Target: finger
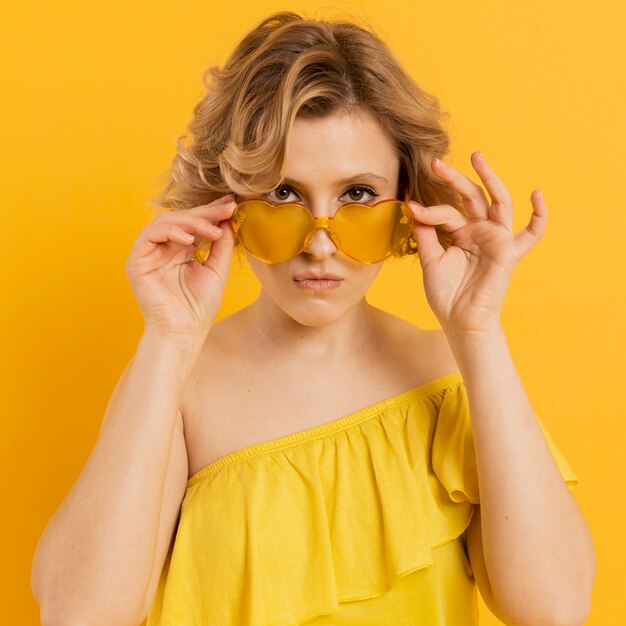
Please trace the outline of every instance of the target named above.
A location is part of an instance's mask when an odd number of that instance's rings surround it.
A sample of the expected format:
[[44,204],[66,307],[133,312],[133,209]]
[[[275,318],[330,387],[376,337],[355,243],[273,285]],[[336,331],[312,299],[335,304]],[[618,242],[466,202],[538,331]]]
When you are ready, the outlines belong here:
[[180,211],[178,212],[169,211],[168,214],[163,213],[155,223],[164,224],[171,223],[179,225],[188,232],[196,233],[201,236],[214,230],[217,226],[214,222],[207,217]]
[[451,233],[461,228],[467,224],[469,220],[456,209],[449,205],[437,205],[425,207],[413,200],[408,203],[416,220],[428,225],[438,225],[444,230]]
[[445,251],[438,239],[434,226],[429,226],[416,221],[413,227],[412,232],[417,245],[417,250],[421,266],[423,267],[433,259],[441,256]]
[[489,202],[484,191],[481,187],[450,165],[438,159],[434,159],[431,165],[434,173],[440,178],[446,182],[456,191],[462,196],[468,214],[471,218],[488,219]]
[[471,158],[472,164],[480,177],[488,192],[492,200],[491,206],[489,208],[489,217],[493,220],[503,225],[510,231],[512,230],[513,220],[513,215],[512,200],[510,195],[504,184],[486,161],[481,152],[479,151],[472,153]]
[[234,235],[231,224],[228,222],[223,223],[223,236],[211,243],[207,258],[203,261],[202,265],[216,272],[225,281],[228,275],[230,268],[230,262],[234,246]]
[[[145,227],[137,239],[133,247],[133,254],[139,257],[147,255],[154,251],[159,245],[169,242],[173,242],[183,246],[194,246],[195,235],[190,226],[171,223],[154,223]],[[205,222],[202,229],[203,233],[212,239],[220,237],[222,233],[221,230]]]
[[171,241],[177,242],[183,245],[192,245],[194,240],[194,235],[190,233],[177,224],[170,224],[157,229],[151,229],[146,232],[145,242],[148,244],[156,244],[163,243]]
[[[222,245],[216,246],[214,240],[203,238],[196,244],[196,248],[191,258],[206,266],[210,254],[221,254]],[[226,240],[227,242],[226,246],[227,254],[230,254],[228,247],[228,240],[233,240],[234,244],[234,231],[230,219],[226,219],[219,222],[218,226],[223,230],[223,234],[219,241]]]
[[547,224],[547,208],[541,190],[534,190],[531,195],[531,202],[533,206],[533,211],[528,225],[523,229],[515,234],[516,243],[520,258],[529,252],[536,244],[543,235]]

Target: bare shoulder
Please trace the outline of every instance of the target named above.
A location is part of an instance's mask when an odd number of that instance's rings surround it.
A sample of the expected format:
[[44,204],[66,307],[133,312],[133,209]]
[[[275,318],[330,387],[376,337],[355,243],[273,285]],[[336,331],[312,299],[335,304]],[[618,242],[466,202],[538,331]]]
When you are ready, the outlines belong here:
[[207,381],[215,380],[220,381],[238,379],[238,369],[240,365],[237,357],[243,342],[241,334],[240,311],[236,311],[213,324],[205,340],[204,344],[192,369],[183,398],[183,415],[190,413],[189,409],[198,398],[198,394],[202,389],[207,387]]
[[244,309],[240,309],[213,323],[209,332],[198,360],[200,366],[204,367],[219,360],[223,364],[227,357],[237,355],[237,349],[245,344],[243,333],[243,313]]
[[406,364],[415,367],[419,373],[418,377],[425,381],[432,380],[458,371],[458,366],[454,357],[443,329],[424,329],[402,318],[381,310],[381,316],[389,330],[390,336],[393,337],[392,343],[397,351],[400,351]]

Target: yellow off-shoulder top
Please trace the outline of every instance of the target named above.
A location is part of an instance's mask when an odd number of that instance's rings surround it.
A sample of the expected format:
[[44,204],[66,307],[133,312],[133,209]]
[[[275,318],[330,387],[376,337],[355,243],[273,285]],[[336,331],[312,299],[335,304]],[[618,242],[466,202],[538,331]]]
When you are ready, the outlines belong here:
[[[148,626],[318,626],[326,625],[471,626],[478,623],[477,593],[463,535],[480,500],[467,394],[461,374],[457,371],[328,423],[238,450],[221,458],[195,473],[188,481],[176,534],[163,568],[153,604],[144,623]],[[578,479],[539,420],[544,436],[561,473],[571,489]]]

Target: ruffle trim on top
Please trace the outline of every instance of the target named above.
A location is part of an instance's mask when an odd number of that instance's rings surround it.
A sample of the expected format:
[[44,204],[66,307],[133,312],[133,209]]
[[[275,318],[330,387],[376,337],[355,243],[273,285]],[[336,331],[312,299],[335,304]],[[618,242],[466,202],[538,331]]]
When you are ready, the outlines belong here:
[[293,626],[339,610],[339,603],[377,597],[389,591],[400,577],[433,565],[433,550],[459,537],[469,525],[479,494],[467,395],[460,373],[455,372],[409,391],[323,425],[239,450],[212,463],[190,478],[182,506],[177,535],[167,559],[146,626],[206,624],[264,626]]

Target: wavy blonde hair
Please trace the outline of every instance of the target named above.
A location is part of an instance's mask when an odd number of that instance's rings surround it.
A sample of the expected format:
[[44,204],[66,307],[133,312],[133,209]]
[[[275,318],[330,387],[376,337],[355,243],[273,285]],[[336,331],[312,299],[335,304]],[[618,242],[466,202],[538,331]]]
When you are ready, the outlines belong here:
[[[263,20],[242,39],[222,68],[211,65],[203,74],[202,79],[206,92],[195,108],[186,132],[177,140],[177,152],[166,174],[167,178],[164,190],[149,202],[154,206],[172,209],[185,209],[208,203],[231,192],[241,196],[269,193],[281,183],[286,144],[296,117],[324,116],[340,110],[348,111],[363,108],[372,112],[395,143],[400,160],[399,198],[407,193],[423,205],[450,204],[466,215],[460,196],[431,173],[430,163],[435,156],[443,160],[449,149],[449,138],[442,123],[449,115],[442,111],[437,98],[421,89],[405,71],[387,45],[374,33],[353,22],[306,19],[293,12],[278,12]],[[394,257],[399,257],[417,252],[412,238]],[[439,242],[446,248],[452,243],[448,233],[436,227]]]

